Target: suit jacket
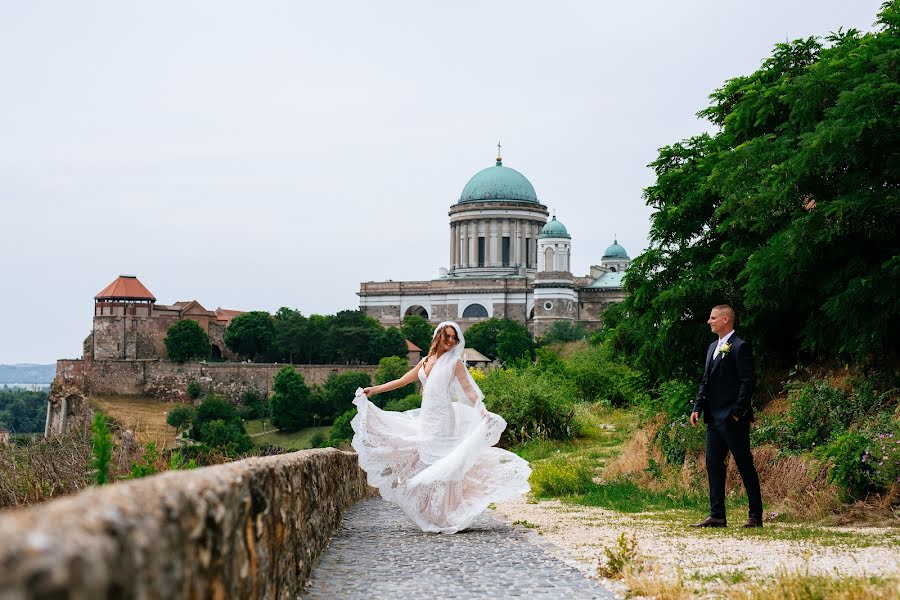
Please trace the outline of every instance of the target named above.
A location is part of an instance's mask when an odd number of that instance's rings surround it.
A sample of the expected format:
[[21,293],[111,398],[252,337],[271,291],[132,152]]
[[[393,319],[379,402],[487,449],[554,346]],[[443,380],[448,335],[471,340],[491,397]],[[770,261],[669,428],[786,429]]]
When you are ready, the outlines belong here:
[[713,357],[718,340],[709,346],[703,375],[693,410],[702,414],[706,423],[721,424],[736,416],[740,422],[753,422],[754,416],[751,404],[751,399],[755,384],[754,362],[751,346],[734,334],[727,340],[731,350],[726,354],[720,352],[717,357]]

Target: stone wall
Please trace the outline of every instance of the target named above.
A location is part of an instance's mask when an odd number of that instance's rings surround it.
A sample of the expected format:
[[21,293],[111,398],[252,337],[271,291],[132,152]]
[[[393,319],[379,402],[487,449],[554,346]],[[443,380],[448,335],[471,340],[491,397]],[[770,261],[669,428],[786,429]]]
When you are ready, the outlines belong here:
[[38,506],[0,514],[0,595],[4,598],[81,598],[85,599],[138,598],[298,598],[313,566],[342,519],[345,509],[370,492],[354,454],[326,448],[247,460],[190,471],[170,472],[148,478],[96,488]]
[[[147,360],[58,360],[56,380],[81,390],[85,395],[147,395],[169,401],[187,401],[187,385],[193,381],[199,382],[204,392],[221,395],[233,402],[238,402],[245,391],[253,390],[266,395],[270,394],[275,375],[287,365],[275,364],[235,363],[174,362],[153,359]],[[294,369],[301,373],[308,385],[323,384],[329,375],[336,372],[355,371],[367,372],[373,378],[377,365],[293,365]]]

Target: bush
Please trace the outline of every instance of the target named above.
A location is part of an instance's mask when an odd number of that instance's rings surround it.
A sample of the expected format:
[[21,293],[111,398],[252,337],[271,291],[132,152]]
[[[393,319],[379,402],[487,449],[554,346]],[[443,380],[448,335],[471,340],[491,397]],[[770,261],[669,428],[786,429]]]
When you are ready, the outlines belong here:
[[272,424],[281,429],[288,431],[294,431],[310,425],[313,409],[310,400],[310,390],[306,385],[303,376],[292,367],[283,367],[275,377],[273,385],[274,392],[271,401]]
[[190,427],[195,417],[196,411],[193,406],[183,404],[179,404],[169,411],[166,420],[167,424],[175,428],[179,432],[183,431]]
[[541,339],[541,344],[547,344],[564,343],[577,341],[585,338],[587,334],[585,327],[581,324],[568,321],[554,321],[553,323]]
[[207,332],[195,321],[188,319],[182,319],[169,327],[164,342],[168,358],[173,361],[180,362],[191,360],[208,358],[211,353],[211,346]]
[[310,448],[319,448],[323,447],[326,443],[328,438],[320,432],[316,432],[310,439]]
[[159,459],[159,455],[154,442],[148,442],[140,460],[132,462],[130,466],[130,474],[125,478],[130,479],[137,479],[149,476],[158,472],[156,464]]
[[848,423],[843,422],[841,405],[848,401],[848,396],[843,390],[832,387],[825,381],[817,381],[795,387],[789,391],[789,406],[788,413],[789,435],[786,441],[792,449],[806,450],[827,441],[833,433],[844,429]]
[[421,395],[417,394],[411,394],[403,398],[391,401],[384,405],[384,410],[388,411],[403,412],[415,409],[420,408],[422,399]]
[[335,419],[330,432],[329,445],[336,447],[349,444],[353,436],[353,432],[351,424],[352,419],[356,416],[357,412],[356,406],[347,411]]
[[[371,386],[371,378],[366,372],[349,371],[341,373],[332,373],[325,382],[322,389],[322,399],[323,405],[318,409],[320,414],[330,419],[339,416],[351,408],[356,389]],[[380,395],[375,395],[376,400]]]
[[242,404],[240,412],[243,419],[250,420],[265,418],[270,417],[270,406],[266,397],[253,390],[247,390],[242,395]]
[[[375,384],[378,385],[400,378],[410,370],[408,359],[393,356],[380,359],[378,368],[375,373]],[[382,394],[378,394],[373,397],[373,403],[380,407],[385,406],[389,401],[402,399],[416,392],[416,383],[412,383],[408,385]]]
[[218,449],[232,456],[249,450],[253,445],[244,428],[243,423],[236,408],[219,396],[209,396],[198,407],[193,422],[192,438]]
[[508,369],[496,369],[487,374],[480,384],[485,396],[486,408],[506,418],[508,426],[504,433],[504,439],[509,445],[536,438],[569,439],[574,433],[572,423],[574,414],[575,390],[569,382],[538,370],[530,368],[523,371]]
[[624,364],[608,358],[603,347],[588,346],[573,354],[569,360],[565,362],[568,374],[576,385],[578,397],[587,402],[605,402],[617,407],[639,404],[646,399],[646,383],[641,373]]
[[868,457],[869,440],[865,436],[855,433],[845,433],[840,435],[829,445],[824,454],[828,458],[832,459],[833,463],[828,475],[828,479],[839,487],[843,501],[859,499],[872,489],[872,471],[871,464],[863,457]]
[[667,463],[680,467],[683,463],[687,454],[704,450],[705,446],[705,427],[691,427],[689,415],[683,415],[666,423],[656,434],[654,440],[659,447]]
[[589,465],[582,461],[575,461],[570,458],[557,458],[534,464],[531,476],[529,480],[534,494],[539,497],[551,497],[575,495],[587,493],[593,483]]
[[514,362],[527,354],[530,361],[534,350],[531,336],[526,327],[517,322],[508,319],[490,318],[469,327],[465,334],[467,346],[477,350],[492,360],[499,358],[505,362]]
[[190,381],[187,387],[187,394],[191,400],[195,400],[199,398],[202,393],[202,388],[200,384],[195,381]]

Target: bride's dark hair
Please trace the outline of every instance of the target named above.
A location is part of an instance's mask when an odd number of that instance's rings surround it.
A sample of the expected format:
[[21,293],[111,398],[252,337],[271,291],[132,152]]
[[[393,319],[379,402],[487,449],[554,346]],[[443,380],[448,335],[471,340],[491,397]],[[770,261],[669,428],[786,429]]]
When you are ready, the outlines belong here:
[[[456,335],[456,329],[452,325],[448,324],[442,327],[433,335],[433,339],[428,353],[426,357],[426,360],[434,356],[436,356],[439,345],[444,336],[447,329],[452,329]],[[458,335],[457,337],[457,343],[459,342]]]

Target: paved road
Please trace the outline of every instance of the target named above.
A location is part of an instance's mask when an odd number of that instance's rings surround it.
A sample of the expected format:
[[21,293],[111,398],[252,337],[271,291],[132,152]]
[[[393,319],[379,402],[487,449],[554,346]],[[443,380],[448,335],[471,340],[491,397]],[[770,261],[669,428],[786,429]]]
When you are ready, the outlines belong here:
[[611,599],[615,597],[570,566],[547,554],[538,546],[528,541],[526,536],[490,515],[491,510],[478,517],[468,530],[452,535],[422,533],[393,505],[377,498],[360,502],[349,510],[341,527],[322,556],[302,597],[309,600],[365,599],[370,600],[414,599],[425,598],[429,600],[486,598],[493,599],[517,597],[540,599]]

